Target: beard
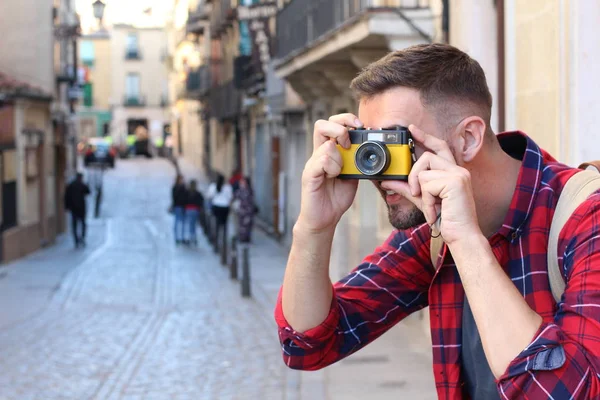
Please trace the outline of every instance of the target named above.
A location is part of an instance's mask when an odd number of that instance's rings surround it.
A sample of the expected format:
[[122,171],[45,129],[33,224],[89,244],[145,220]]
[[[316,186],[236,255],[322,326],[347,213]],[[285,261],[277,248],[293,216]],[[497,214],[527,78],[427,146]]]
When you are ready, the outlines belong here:
[[413,205],[409,207],[402,207],[398,205],[389,205],[386,203],[388,210],[388,216],[390,224],[397,230],[406,230],[426,223],[426,219],[423,213],[417,206]]

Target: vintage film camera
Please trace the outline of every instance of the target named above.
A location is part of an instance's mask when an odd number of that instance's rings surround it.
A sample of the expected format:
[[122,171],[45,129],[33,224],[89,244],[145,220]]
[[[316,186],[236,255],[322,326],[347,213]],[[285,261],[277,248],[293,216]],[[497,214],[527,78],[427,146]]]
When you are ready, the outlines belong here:
[[342,170],[338,178],[345,179],[396,180],[407,180],[414,161],[414,143],[407,127],[397,127],[392,129],[370,129],[360,128],[349,130],[351,145],[350,149],[345,149],[338,144],[337,147],[341,154],[343,161]]

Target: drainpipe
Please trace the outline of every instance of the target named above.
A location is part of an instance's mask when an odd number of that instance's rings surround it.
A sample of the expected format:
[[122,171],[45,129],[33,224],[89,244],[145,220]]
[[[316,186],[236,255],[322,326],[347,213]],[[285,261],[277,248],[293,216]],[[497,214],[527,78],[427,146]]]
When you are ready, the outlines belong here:
[[449,19],[449,0],[443,0],[442,5],[442,25],[443,39],[442,37],[443,42],[447,44],[450,43]]

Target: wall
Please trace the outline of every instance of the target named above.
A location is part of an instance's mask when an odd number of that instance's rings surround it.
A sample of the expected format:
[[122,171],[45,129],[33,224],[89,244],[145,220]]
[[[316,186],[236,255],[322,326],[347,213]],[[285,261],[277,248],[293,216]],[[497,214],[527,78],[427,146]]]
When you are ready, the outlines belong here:
[[203,169],[204,131],[204,125],[199,116],[198,112],[200,108],[199,102],[194,100],[179,100],[176,105],[181,126],[181,132],[177,132],[178,138],[182,139],[183,153],[183,157],[192,163],[197,168]]
[[489,88],[493,98],[491,125],[494,131],[498,132],[498,65],[497,14],[495,4],[491,1],[469,0],[455,0],[450,2],[449,18],[450,22],[449,30],[450,44],[464,51],[480,63],[486,75]]
[[600,105],[597,94],[600,81],[597,70],[600,62],[600,37],[598,23],[600,19],[600,4],[596,2],[573,2],[565,0],[541,1],[505,0],[507,58],[506,62],[507,76],[507,127],[524,130],[543,148],[548,151],[559,160],[575,166],[584,161],[600,158],[597,148],[597,137],[596,128],[600,123],[600,115],[597,111]]
[[[111,56],[111,44],[109,38],[99,38],[87,37],[83,40],[91,41],[94,46],[94,65],[90,70],[90,80],[93,85],[93,108],[97,109],[108,110],[110,107],[110,103],[112,87],[111,79],[113,74],[112,68],[113,66]],[[82,41],[78,41],[80,46]]]
[[52,12],[53,0],[22,0],[16,1],[2,0],[0,4],[0,53],[0,70],[17,79],[31,83],[50,93],[54,92],[53,56],[54,42]]

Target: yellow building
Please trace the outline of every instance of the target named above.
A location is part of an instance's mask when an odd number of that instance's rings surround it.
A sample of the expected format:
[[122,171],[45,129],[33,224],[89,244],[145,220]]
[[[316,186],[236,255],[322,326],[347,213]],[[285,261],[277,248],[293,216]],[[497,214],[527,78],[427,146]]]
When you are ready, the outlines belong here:
[[107,136],[111,134],[110,128],[112,119],[111,105],[112,79],[113,74],[111,52],[110,33],[104,29],[82,37],[79,43],[79,77],[83,93],[83,97],[79,103],[78,118],[78,139]]
[[597,93],[600,86],[600,75],[597,70],[600,63],[600,3],[596,1],[538,0],[504,0],[504,31],[506,122],[506,129],[520,129],[528,133],[542,147],[561,161],[575,166],[584,161],[600,159],[598,126],[600,126],[600,100]]
[[133,133],[138,126],[142,126],[147,129],[152,143],[159,137],[163,137],[168,126],[168,80],[165,62],[167,55],[167,36],[163,27],[145,28],[139,28],[129,25],[115,24],[110,31],[111,55],[111,92],[109,100],[113,115],[112,123],[110,128],[114,143],[118,145],[125,144],[127,135]]

